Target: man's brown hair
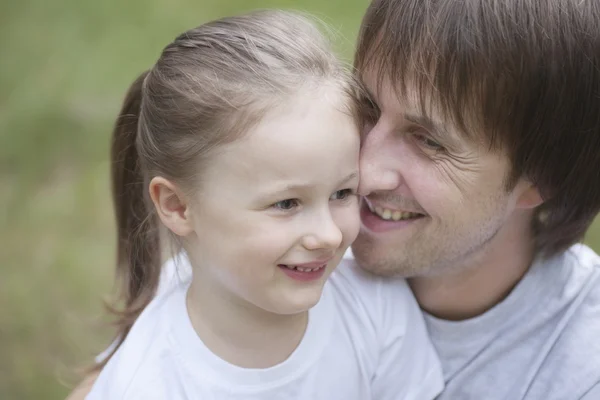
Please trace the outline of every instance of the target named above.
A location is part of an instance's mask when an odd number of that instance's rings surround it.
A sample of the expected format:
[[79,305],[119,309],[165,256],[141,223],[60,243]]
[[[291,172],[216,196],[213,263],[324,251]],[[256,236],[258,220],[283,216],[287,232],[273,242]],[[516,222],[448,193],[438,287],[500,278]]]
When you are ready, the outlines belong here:
[[581,240],[600,208],[600,1],[591,0],[375,0],[370,5],[363,20],[358,42],[355,64],[359,72],[369,70],[376,74],[379,82],[392,82],[399,95],[405,95],[407,90],[416,90],[424,110],[434,105],[446,122],[452,124],[468,137],[482,139],[491,149],[507,152],[513,167],[506,183],[510,189],[521,176],[536,184],[544,199],[533,221],[537,249],[547,255],[552,255]]

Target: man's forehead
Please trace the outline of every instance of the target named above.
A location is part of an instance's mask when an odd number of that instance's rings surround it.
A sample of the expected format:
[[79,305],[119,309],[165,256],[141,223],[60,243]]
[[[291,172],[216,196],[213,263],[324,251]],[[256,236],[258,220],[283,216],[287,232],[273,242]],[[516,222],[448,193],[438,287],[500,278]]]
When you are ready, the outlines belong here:
[[370,68],[359,75],[359,79],[361,80],[370,96],[379,103],[383,102],[387,103],[392,101],[395,103],[412,103],[412,100],[416,100],[416,92],[408,87],[403,87],[409,85],[401,85],[400,82],[396,82],[386,75],[379,73]]
[[407,115],[420,118],[427,119],[438,124],[443,124],[445,119],[439,108],[436,104],[428,93],[419,92],[409,83],[404,87],[398,84],[387,77],[379,79],[377,75],[371,71],[367,71],[360,76],[370,97],[382,111],[388,111],[403,117]]

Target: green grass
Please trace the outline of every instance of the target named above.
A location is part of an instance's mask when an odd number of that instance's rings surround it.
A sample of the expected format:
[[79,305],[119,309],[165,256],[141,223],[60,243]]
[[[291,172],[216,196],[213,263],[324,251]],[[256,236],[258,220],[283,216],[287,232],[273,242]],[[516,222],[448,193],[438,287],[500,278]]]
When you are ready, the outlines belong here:
[[101,325],[102,308],[101,297],[111,291],[114,251],[114,238],[108,179],[108,145],[111,126],[125,91],[137,74],[151,65],[161,50],[176,34],[213,18],[257,8],[292,8],[314,12],[344,34],[337,48],[349,58],[365,2],[327,1],[168,0],[92,1],[58,0],[54,1],[30,0],[0,3],[0,178],[0,355],[0,399],[62,399],[68,392],[67,383],[74,379],[73,369],[90,361],[92,356],[106,344],[111,332]]
[[[111,290],[113,268],[114,238],[108,179],[108,145],[111,126],[126,88],[138,73],[150,66],[162,48],[178,33],[213,18],[259,7],[295,8],[313,12],[340,30],[345,38],[337,46],[349,59],[358,27],[366,2],[350,2],[343,0],[268,1],[226,0],[139,0],[121,1],[29,0],[0,3],[0,176],[0,362],[0,399],[62,399],[70,391],[65,383],[73,379],[73,368],[86,362],[105,345],[110,333],[101,323],[101,297]],[[600,229],[596,225],[589,236],[591,243],[600,243]]]

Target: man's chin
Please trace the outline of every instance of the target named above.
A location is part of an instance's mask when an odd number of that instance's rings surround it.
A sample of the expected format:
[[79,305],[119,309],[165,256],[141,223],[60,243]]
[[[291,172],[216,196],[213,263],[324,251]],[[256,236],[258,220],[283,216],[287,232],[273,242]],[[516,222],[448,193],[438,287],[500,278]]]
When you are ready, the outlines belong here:
[[352,252],[357,263],[361,268],[376,275],[387,277],[409,278],[426,274],[429,266],[423,263],[423,257],[416,258],[419,262],[412,262],[413,258],[409,257],[406,248],[401,248],[395,247],[390,243],[382,243],[382,241],[371,236],[366,232],[361,232],[352,246]]
[[352,252],[357,263],[361,268],[373,274],[387,277],[402,276],[401,271],[398,271],[398,264],[389,259],[389,250],[386,251],[385,246],[378,246],[376,242],[370,237],[368,235],[361,232],[351,247],[352,248]]

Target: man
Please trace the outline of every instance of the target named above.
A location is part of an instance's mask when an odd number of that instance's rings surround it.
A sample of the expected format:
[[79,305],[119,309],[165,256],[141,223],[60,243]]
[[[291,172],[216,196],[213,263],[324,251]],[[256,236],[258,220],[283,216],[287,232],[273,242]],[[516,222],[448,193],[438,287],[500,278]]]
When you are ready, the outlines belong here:
[[372,98],[365,100],[365,126],[361,157],[362,231],[352,250],[359,265],[375,274],[407,277],[425,315],[432,338],[441,358],[447,386],[440,399],[585,399],[600,399],[600,258],[587,248],[573,243],[580,241],[600,207],[600,1],[590,0],[373,0],[362,23],[355,64]]
[[373,100],[365,102],[367,122],[361,153],[362,232],[352,248],[358,264],[376,274],[407,277],[424,312],[432,338],[442,360],[446,384],[442,399],[600,399],[600,258],[589,249],[577,244],[600,210],[600,1],[594,0],[376,0],[371,3],[362,24],[355,64]]

